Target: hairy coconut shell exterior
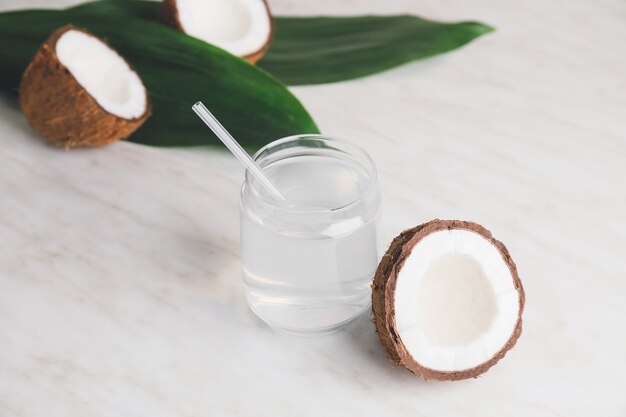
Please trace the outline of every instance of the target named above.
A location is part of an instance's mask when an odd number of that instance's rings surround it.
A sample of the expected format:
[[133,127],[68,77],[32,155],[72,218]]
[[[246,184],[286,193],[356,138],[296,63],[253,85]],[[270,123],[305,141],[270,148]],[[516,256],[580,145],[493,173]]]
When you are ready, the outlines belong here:
[[70,72],[60,61],[56,53],[56,43],[66,31],[77,30],[92,36],[90,32],[68,25],[55,31],[44,43],[36,53],[23,75],[19,89],[19,99],[22,110],[30,124],[50,142],[68,149],[74,147],[96,147],[112,143],[129,136],[143,124],[150,114],[150,103],[146,96],[146,109],[143,115],[134,119],[125,119],[107,112],[98,103],[78,82]]
[[[167,25],[172,27],[181,32],[186,33],[180,21],[177,5],[177,0],[165,0],[161,3],[160,14],[160,20]],[[269,48],[271,42],[274,29],[274,22],[268,5],[267,0],[263,0],[267,14],[270,19],[270,35],[262,47],[258,50],[252,53],[242,57],[250,63],[255,64],[263,57]]]
[[[372,286],[372,307],[375,327],[380,339],[386,350],[389,358],[396,364],[403,366],[416,375],[420,376],[426,380],[435,380],[450,381],[475,378],[485,372],[494,365],[515,345],[522,331],[522,314],[525,302],[525,294],[517,270],[516,266],[504,244],[493,238],[489,231],[477,223],[457,220],[440,220],[436,219],[411,229],[407,229],[394,239],[378,266]],[[458,229],[471,231],[481,235],[497,248],[510,271],[519,297],[519,306],[517,322],[513,331],[507,342],[492,358],[473,368],[456,371],[438,371],[423,366],[414,360],[398,335],[395,318],[395,291],[398,274],[411,251],[419,241],[434,231]]]

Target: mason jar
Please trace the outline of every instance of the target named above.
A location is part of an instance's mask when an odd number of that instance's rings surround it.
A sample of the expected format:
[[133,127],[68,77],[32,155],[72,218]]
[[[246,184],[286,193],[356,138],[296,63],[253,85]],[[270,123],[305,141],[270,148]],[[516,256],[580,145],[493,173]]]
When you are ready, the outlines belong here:
[[284,196],[285,202],[276,201],[250,173],[246,172],[240,200],[241,242],[241,256],[246,299],[252,310],[271,327],[283,332],[299,334],[324,334],[338,329],[369,309],[371,292],[370,285],[378,263],[377,242],[377,225],[381,204],[375,165],[369,155],[358,146],[352,143],[319,135],[298,135],[274,141],[258,151],[253,157]]

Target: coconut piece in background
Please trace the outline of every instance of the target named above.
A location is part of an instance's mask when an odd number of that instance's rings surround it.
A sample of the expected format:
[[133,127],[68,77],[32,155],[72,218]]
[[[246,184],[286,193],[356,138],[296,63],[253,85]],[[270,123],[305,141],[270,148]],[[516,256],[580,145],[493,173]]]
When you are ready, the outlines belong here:
[[37,52],[23,75],[19,90],[19,98],[22,110],[31,125],[52,143],[67,148],[81,146],[92,147],[105,145],[127,137],[142,125],[150,113],[150,105],[146,90],[139,76],[118,53],[101,40],[84,30],[68,25],[57,30],[48,38]]
[[271,40],[273,27],[271,15],[269,8],[265,0],[163,0],[161,8],[161,20],[165,23],[182,32],[225,50],[234,55],[241,57],[254,64],[263,56],[269,47]]
[[525,295],[515,264],[504,245],[493,238],[490,232],[476,223],[454,220],[434,220],[404,232],[395,238],[380,263],[373,282],[372,305],[376,330],[391,360],[425,379],[446,380],[457,380],[476,377],[485,372],[505,355],[515,344],[521,333]]

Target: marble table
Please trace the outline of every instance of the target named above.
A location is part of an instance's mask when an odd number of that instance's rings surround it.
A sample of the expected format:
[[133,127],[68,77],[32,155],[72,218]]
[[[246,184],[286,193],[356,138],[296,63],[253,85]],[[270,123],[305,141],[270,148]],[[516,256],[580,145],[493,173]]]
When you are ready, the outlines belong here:
[[[383,247],[401,230],[436,217],[470,219],[480,222],[506,243],[517,262],[527,294],[523,334],[516,348],[497,366],[478,379],[452,383],[425,382],[388,362],[367,315],[342,331],[322,339],[304,339],[278,335],[255,318],[246,307],[240,282],[238,192],[244,171],[230,155],[221,150],[156,149],[123,142],[97,150],[64,151],[48,146],[31,130],[14,102],[0,98],[0,417],[71,416],[491,416],[625,416],[626,410],[626,260],[626,4],[621,0],[520,1],[348,0],[273,0],[271,6],[279,14],[413,13],[444,20],[477,19],[493,24],[499,30],[458,51],[364,79],[330,85],[293,88],[327,134],[357,141],[373,156],[379,168],[385,207],[382,231]],[[0,9],[67,5],[70,1],[0,0]]]

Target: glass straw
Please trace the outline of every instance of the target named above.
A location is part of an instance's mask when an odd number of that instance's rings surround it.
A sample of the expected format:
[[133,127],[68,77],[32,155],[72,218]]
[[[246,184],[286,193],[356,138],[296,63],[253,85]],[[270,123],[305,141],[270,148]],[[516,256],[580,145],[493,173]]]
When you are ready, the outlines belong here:
[[278,201],[285,201],[285,197],[280,192],[274,185],[266,174],[262,170],[262,169],[248,154],[207,108],[204,105],[200,100],[192,106],[193,110],[205,123],[234,155],[252,174],[271,195]]

